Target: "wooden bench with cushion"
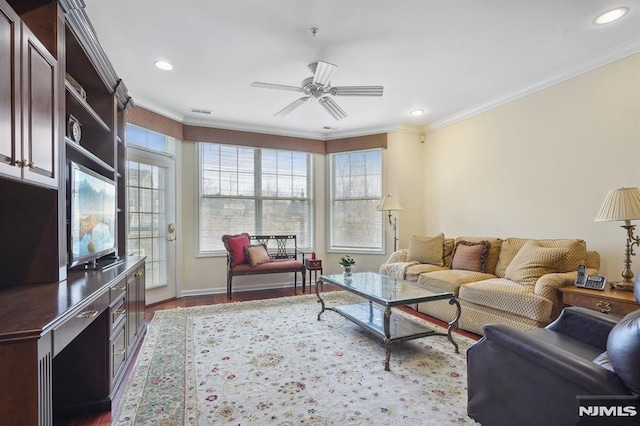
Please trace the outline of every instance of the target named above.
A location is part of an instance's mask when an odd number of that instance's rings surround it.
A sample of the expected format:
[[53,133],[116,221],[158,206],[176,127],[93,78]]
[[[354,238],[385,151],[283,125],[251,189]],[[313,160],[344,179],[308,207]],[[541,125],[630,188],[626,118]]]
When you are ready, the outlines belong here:
[[[297,272],[301,273],[303,290],[305,286],[304,261],[304,253],[297,248],[297,235],[266,235],[252,236],[246,233],[235,235],[223,235],[222,240],[227,251],[227,295],[231,299],[232,291],[232,280],[234,276],[294,272],[294,288],[297,287]],[[298,252],[302,257],[302,261],[298,261]]]

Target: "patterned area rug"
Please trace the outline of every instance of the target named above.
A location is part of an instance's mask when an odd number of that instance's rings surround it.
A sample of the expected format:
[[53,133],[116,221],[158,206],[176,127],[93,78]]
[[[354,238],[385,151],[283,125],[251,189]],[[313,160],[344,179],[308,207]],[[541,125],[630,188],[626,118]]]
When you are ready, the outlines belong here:
[[[466,350],[474,341],[455,333],[454,338],[460,346],[460,354],[455,354],[453,346],[444,336],[429,337],[392,345],[390,372],[385,372],[383,365],[385,351],[383,342],[334,312],[326,311],[318,323],[319,305],[314,294],[266,300],[169,310],[156,312],[126,388],[114,425],[192,425],[223,424],[244,425],[259,424],[282,425],[358,425],[475,424],[466,414]],[[354,296],[343,292],[327,292],[323,297],[329,306],[353,301]],[[404,315],[435,329],[440,328],[394,309],[393,315]]]

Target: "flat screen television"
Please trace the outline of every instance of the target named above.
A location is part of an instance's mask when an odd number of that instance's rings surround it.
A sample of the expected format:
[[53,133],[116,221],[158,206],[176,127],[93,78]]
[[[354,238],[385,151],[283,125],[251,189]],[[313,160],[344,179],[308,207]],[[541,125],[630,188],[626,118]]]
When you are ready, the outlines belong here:
[[70,162],[70,202],[69,225],[69,267],[90,263],[102,257],[117,251],[116,237],[117,233],[116,222],[116,183],[88,168],[74,162]]

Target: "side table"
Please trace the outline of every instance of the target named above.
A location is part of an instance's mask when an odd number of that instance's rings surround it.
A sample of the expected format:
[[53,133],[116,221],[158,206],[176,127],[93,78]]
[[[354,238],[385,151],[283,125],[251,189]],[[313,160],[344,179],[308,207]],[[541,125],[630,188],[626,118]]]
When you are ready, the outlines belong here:
[[590,309],[619,316],[623,316],[635,310],[640,309],[640,305],[636,302],[634,294],[631,292],[611,289],[608,283],[604,291],[569,286],[560,288],[563,304],[568,305],[584,307]]
[[[309,280],[310,284],[317,282],[318,272],[319,270],[321,276],[323,272],[322,260],[318,259],[304,259],[304,272],[306,276],[307,270],[309,273]],[[312,274],[312,270],[315,273],[313,282],[311,278]]]

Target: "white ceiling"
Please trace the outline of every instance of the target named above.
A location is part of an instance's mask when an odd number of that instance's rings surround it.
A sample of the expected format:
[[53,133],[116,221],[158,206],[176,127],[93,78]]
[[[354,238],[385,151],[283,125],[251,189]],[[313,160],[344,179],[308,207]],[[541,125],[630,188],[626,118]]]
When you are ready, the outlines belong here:
[[[119,77],[123,79],[136,104],[189,124],[327,139],[370,133],[439,127],[629,55],[640,51],[640,1],[632,0],[209,0],[85,0],[86,10],[100,40]],[[315,102],[307,102],[283,118],[272,115],[299,97],[300,93],[249,87],[255,81],[297,86],[311,74],[307,64],[320,60],[338,65],[331,85],[384,85],[384,97],[337,97],[333,99],[349,114],[345,120],[336,121]],[[630,12],[618,22],[596,27],[591,21],[600,13],[618,6],[629,6]],[[173,71],[157,70],[152,63],[160,58],[174,64]],[[212,111],[210,117],[190,112],[190,107]],[[418,108],[426,111],[422,117],[411,117],[409,111]],[[310,27],[320,28],[315,38]],[[338,130],[323,130],[326,125]]]

